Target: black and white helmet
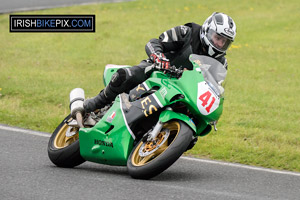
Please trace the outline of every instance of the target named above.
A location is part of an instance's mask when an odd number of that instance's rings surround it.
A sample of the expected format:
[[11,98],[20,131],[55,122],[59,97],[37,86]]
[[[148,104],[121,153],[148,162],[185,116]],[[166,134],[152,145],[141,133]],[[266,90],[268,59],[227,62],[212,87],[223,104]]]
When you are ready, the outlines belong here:
[[200,32],[200,38],[205,49],[208,55],[212,57],[219,57],[225,54],[227,52],[226,51],[234,40],[236,35],[236,26],[232,18],[227,15],[223,13],[214,12],[210,17],[208,17],[202,26],[202,30]]

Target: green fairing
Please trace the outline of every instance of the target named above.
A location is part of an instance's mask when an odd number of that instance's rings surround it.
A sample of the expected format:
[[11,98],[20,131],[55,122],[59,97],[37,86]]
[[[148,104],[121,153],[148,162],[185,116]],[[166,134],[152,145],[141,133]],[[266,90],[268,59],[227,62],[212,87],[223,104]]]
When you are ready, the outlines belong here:
[[[129,155],[133,147],[133,143],[134,139],[129,132],[126,127],[120,106],[120,100],[121,99],[117,98],[113,106],[96,125],[92,128],[81,128],[79,132],[80,148],[80,153],[85,159],[93,162],[112,165],[116,165],[125,166]],[[114,113],[115,111],[115,116],[110,123],[108,118]],[[112,126],[114,131],[109,131]],[[107,130],[108,132],[106,135]]]
[[[169,117],[172,117],[169,120],[175,118],[186,122],[195,132],[197,136],[205,136],[210,132],[211,128],[209,123],[213,121],[217,121],[220,117],[222,113],[223,108],[223,104],[224,98],[220,98],[220,105],[215,111],[210,114],[205,116],[200,113],[197,106],[197,97],[198,87],[197,83],[205,81],[204,80],[203,76],[200,76],[201,72],[196,71],[196,68],[199,68],[199,65],[192,61],[194,68],[195,69],[191,70],[185,71],[180,79],[172,78],[168,75],[160,72],[154,72],[151,77],[147,80],[145,82],[150,89],[156,86],[160,87],[158,91],[154,92],[163,106],[171,104],[177,102],[183,102],[188,108],[193,113],[197,113],[197,118],[200,119],[197,126],[196,131],[194,123],[191,123],[190,120],[192,121],[188,116],[178,113],[168,114]],[[185,98],[177,100],[171,102],[173,97],[180,94],[184,94],[183,95],[190,98]],[[162,116],[163,114],[168,111],[163,111]],[[169,121],[168,120],[164,120],[163,122]],[[164,116],[163,119],[166,119]]]
[[[193,114],[193,117],[197,119],[197,124],[195,125],[192,119],[188,116],[184,114],[175,112],[171,110],[165,110],[160,113],[159,119],[161,122],[165,122],[175,119],[185,122],[194,132],[195,136],[203,136],[207,134],[211,131],[211,123],[217,121],[220,117],[222,113],[224,99],[222,95],[214,95],[213,98],[217,98],[219,103],[213,112],[210,112],[206,115],[202,114],[197,104],[204,104],[205,98],[202,102],[199,96],[198,91],[202,94],[207,90],[211,91],[210,95],[216,93],[208,83],[203,74],[205,69],[205,65],[199,65],[191,59],[194,67],[193,70],[184,71],[180,79],[176,78],[158,71],[153,72],[150,78],[143,83],[148,87],[148,89],[154,88],[159,89],[153,94],[152,94],[159,103],[160,107],[167,107],[177,102],[182,102],[188,108],[189,112]],[[112,106],[98,123],[92,128],[81,128],[79,132],[80,148],[80,153],[84,159],[94,162],[112,165],[126,165],[128,157],[133,147],[133,144],[135,137],[128,126],[122,109],[122,101],[119,94]],[[110,80],[112,75],[121,66],[108,66],[110,67],[104,71],[104,82],[106,86]],[[203,84],[205,84],[205,91],[199,90],[199,84]],[[205,102],[209,105],[214,103],[209,96],[208,98],[212,103]],[[202,57],[195,56],[195,59],[200,59],[202,62]],[[207,105],[205,104],[202,109],[207,109]],[[182,95],[184,96],[181,98],[174,98]],[[149,99],[146,103],[150,103]],[[114,118],[110,117],[114,114]]]

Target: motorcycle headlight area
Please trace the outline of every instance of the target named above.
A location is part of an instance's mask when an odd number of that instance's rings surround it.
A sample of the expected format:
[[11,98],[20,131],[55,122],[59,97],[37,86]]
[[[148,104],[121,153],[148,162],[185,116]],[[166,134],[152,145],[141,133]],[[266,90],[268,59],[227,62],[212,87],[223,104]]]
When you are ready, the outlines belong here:
[[208,84],[208,85],[219,98],[221,96],[221,92],[218,87],[218,90],[213,84],[208,81],[205,82]]

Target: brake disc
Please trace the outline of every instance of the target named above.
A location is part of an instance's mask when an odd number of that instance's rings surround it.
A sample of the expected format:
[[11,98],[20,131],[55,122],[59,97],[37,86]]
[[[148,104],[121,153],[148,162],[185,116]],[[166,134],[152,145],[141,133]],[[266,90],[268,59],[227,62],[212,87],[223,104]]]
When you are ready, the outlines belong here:
[[[162,129],[158,136],[153,140],[144,142],[141,146],[139,150],[139,156],[144,157],[150,155],[156,151],[165,143],[168,138],[170,134],[170,130],[168,129]],[[158,137],[162,134],[163,134],[162,138]]]

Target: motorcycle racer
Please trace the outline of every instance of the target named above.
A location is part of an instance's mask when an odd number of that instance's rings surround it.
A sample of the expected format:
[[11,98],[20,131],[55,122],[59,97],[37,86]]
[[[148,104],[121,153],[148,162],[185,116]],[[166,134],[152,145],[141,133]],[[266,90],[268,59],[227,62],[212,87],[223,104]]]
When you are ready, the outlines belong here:
[[113,101],[117,95],[123,92],[128,92],[136,86],[144,81],[149,77],[153,70],[150,66],[155,63],[163,70],[167,69],[174,64],[178,68],[183,66],[188,69],[192,69],[192,65],[189,61],[190,54],[206,55],[214,58],[222,63],[227,70],[227,61],[225,57],[227,50],[236,37],[236,26],[232,18],[223,13],[214,12],[212,15],[207,18],[202,26],[195,23],[190,23],[172,28],[162,33],[158,39],[152,39],[145,45],[146,52],[149,57],[147,60],[143,60],[139,65],[128,68],[120,68],[112,77],[108,85],[96,96],[90,99],[85,100],[83,105],[86,112],[91,112],[101,108]]

